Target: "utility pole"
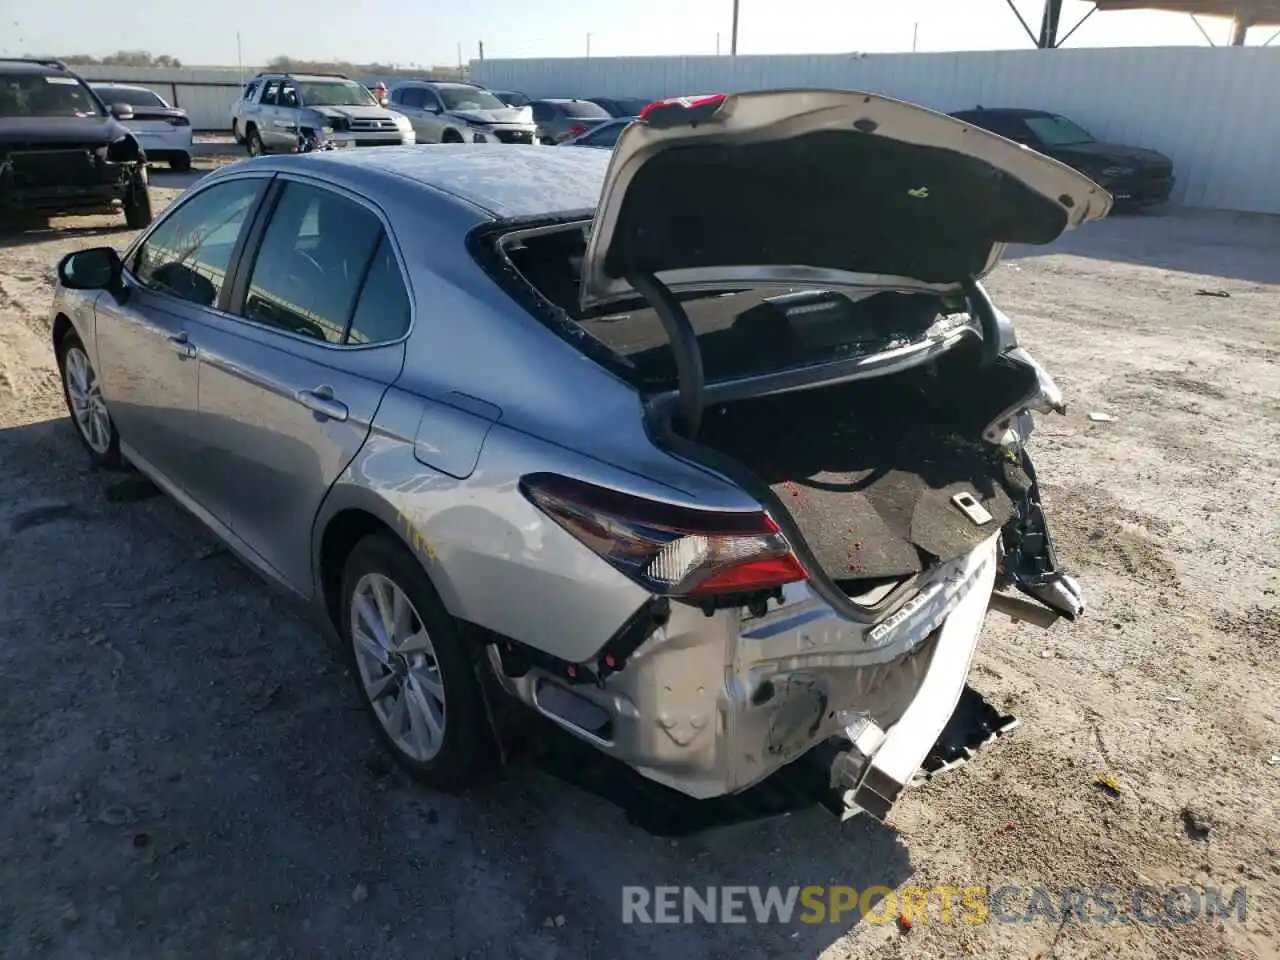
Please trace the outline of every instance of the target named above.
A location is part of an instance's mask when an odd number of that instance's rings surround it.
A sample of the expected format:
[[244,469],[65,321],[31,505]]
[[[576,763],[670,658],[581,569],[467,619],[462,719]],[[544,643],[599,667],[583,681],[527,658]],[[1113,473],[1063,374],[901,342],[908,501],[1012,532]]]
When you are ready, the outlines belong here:
[[1041,26],[1040,34],[1037,40],[1037,47],[1044,49],[1055,49],[1058,45],[1058,36],[1061,17],[1062,0],[1046,0]]
[[730,56],[737,56],[738,27],[739,21],[739,4],[740,0],[733,0],[732,30],[731,35],[731,45]]
[[457,58],[458,68],[461,73],[463,64],[462,49],[462,45],[460,41],[457,44]]
[[586,35],[586,57],[589,58],[591,54],[591,34],[589,31]]
[[244,83],[243,62],[241,40],[241,35],[239,30],[236,34],[237,54],[237,63],[240,80],[242,87]]
[[716,44],[715,51],[717,56],[719,56],[721,52],[721,36],[720,32],[716,32]]
[[913,53],[917,52],[918,42],[918,31],[919,23],[916,21],[913,28],[913,36],[912,51]]
[[478,46],[478,59],[483,62],[484,59],[484,41],[479,41]]

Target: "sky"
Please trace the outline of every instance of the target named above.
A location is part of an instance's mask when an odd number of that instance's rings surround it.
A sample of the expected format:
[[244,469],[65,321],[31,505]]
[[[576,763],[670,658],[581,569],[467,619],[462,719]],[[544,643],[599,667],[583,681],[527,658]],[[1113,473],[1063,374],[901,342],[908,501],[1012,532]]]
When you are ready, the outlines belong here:
[[[0,55],[85,53],[101,55],[124,49],[176,56],[188,65],[259,65],[278,55],[359,63],[376,62],[410,65],[446,64],[476,58],[480,41],[486,57],[688,55],[729,53],[733,0],[382,0],[219,0],[218,4],[141,0],[118,5],[95,0],[0,0]],[[1004,0],[740,0],[739,54],[926,51],[1023,48],[1032,44]],[[1204,36],[1188,16],[1153,12],[1096,13],[1068,40],[1067,46],[1207,45]],[[1092,7],[1086,0],[1065,0],[1061,28],[1064,32]],[[1044,0],[1016,0],[1024,17],[1036,30]],[[1200,22],[1218,44],[1226,43],[1228,21],[1202,18]],[[1276,31],[1254,27],[1247,42],[1261,44]]]

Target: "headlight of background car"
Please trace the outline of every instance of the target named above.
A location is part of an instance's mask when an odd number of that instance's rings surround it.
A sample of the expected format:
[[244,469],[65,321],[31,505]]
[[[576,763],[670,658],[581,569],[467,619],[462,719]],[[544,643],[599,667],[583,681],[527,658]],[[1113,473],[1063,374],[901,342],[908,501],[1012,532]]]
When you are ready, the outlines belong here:
[[1100,174],[1106,177],[1117,178],[1131,175],[1135,172],[1133,168],[1118,166],[1110,166],[1101,169]]

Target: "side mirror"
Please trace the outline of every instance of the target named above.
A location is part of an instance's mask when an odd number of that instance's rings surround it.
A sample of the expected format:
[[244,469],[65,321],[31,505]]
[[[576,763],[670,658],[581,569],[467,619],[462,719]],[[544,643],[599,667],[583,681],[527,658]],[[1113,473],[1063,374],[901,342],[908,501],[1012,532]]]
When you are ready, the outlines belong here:
[[134,116],[134,111],[131,105],[121,102],[111,104],[110,109],[111,115],[116,119],[120,121],[125,121],[132,120]]
[[114,286],[120,275],[122,263],[116,249],[109,247],[97,247],[71,253],[63,257],[57,265],[57,277],[63,288],[79,290],[104,290]]

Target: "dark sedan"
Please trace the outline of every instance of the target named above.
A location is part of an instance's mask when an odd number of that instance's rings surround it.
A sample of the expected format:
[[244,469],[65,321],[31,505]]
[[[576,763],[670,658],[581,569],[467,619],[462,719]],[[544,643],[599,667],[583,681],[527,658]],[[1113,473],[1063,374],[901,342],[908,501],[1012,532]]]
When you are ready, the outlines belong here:
[[589,101],[599,106],[609,113],[613,118],[632,118],[638,116],[645,107],[652,102],[649,98],[627,97],[590,97]]
[[538,138],[543,145],[554,145],[564,140],[580,136],[594,127],[613,119],[606,110],[592,101],[583,99],[541,99],[532,102],[533,118],[538,127]]
[[979,107],[975,109],[955,112],[952,116],[1025,145],[1072,167],[1088,176],[1111,193],[1117,205],[1134,207],[1162,203],[1168,200],[1175,182],[1171,159],[1153,150],[1132,146],[1101,142],[1079,125],[1066,117],[1043,110]]

